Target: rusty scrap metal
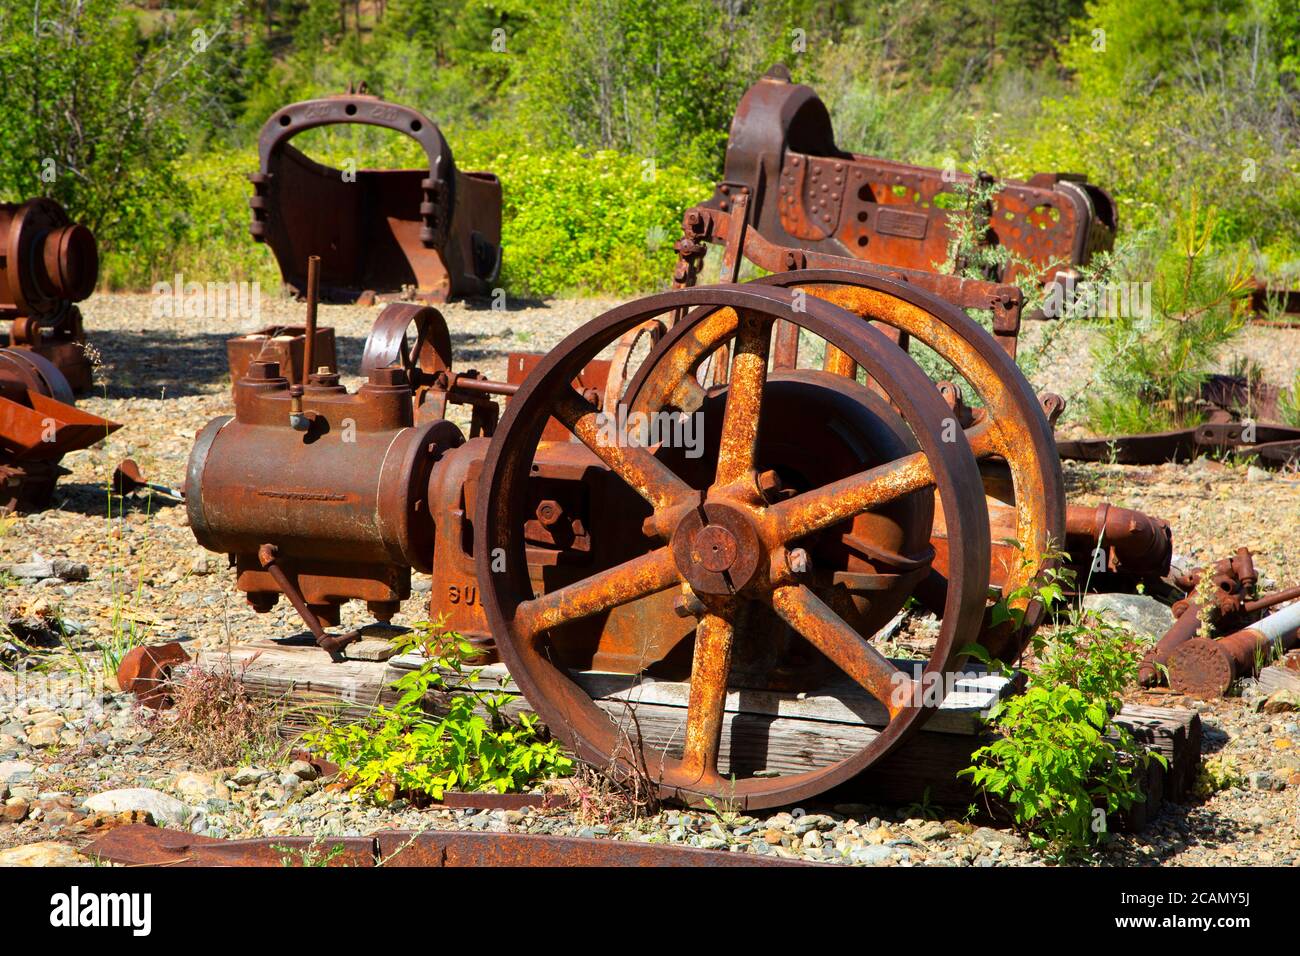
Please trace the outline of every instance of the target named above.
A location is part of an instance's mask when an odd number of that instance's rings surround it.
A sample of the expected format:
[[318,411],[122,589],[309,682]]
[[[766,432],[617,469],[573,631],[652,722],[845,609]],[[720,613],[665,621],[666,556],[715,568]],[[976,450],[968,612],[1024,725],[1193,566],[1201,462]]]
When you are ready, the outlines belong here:
[[126,866],[213,867],[235,866],[274,867],[328,866],[333,867],[698,867],[807,866],[817,865],[742,852],[728,852],[625,841],[513,833],[486,833],[451,831],[381,831],[368,837],[327,837],[283,836],[238,840],[225,840],[137,824],[116,827],[90,845],[85,853],[102,861]]
[[37,351],[21,348],[0,349],[0,512],[41,510],[50,503],[57,478],[66,471],[58,464],[66,453],[89,447],[120,428],[119,424],[76,408],[70,384],[55,366]]
[[1204,699],[1224,696],[1237,679],[1254,676],[1263,665],[1271,662],[1275,656],[1300,646],[1300,602],[1276,611],[1247,628],[1217,639],[1194,638],[1185,642],[1172,651],[1168,660],[1169,685],[1174,691]]
[[[954,188],[991,177],[915,166],[846,152],[836,145],[829,111],[810,87],[792,83],[787,68],[777,65],[743,95],[731,125],[723,179],[704,206],[726,214],[743,196],[750,206],[748,224],[773,244],[814,253],[862,259],[882,265],[929,271],[946,259],[951,235],[948,225],[949,208],[960,199]],[[1022,269],[1015,259],[1029,262],[1047,280],[1066,275],[1097,253],[1111,248],[1117,226],[1116,206],[1105,191],[1078,175],[1045,172],[1026,181],[1002,180],[988,208],[975,211],[986,225],[984,242],[1007,249],[1015,256],[993,280],[1011,283]]]
[[[460,171],[438,126],[420,112],[358,91],[290,104],[271,114],[259,136],[259,171],[250,175],[256,193],[250,200],[252,237],[271,246],[286,284],[303,294],[307,278],[301,268],[309,255],[321,256],[321,290],[326,298],[352,300],[367,291],[389,294],[407,291],[425,303],[489,292],[500,268],[501,186],[495,174]],[[428,168],[392,170],[334,169],[315,162],[289,143],[304,130],[336,124],[364,124],[390,129],[415,139],[425,151]]]
[[142,490],[148,490],[180,501],[184,499],[184,492],[165,485],[150,482],[145,479],[138,465],[133,459],[126,458],[115,468],[110,485],[113,495],[126,496]]
[[[250,366],[255,362],[275,362],[291,381],[301,381],[306,364],[306,327],[301,325],[269,326],[253,332],[233,337],[227,340],[227,355],[232,387],[247,375]],[[311,353],[314,367],[309,371],[318,371],[322,368],[337,370],[334,328],[317,326]]]
[[117,682],[122,691],[133,694],[143,706],[157,710],[167,709],[172,706],[173,674],[174,669],[190,661],[191,657],[177,641],[159,645],[148,645],[134,648],[121,658],[116,674]]
[[18,204],[0,203],[0,319],[11,322],[7,346],[33,351],[51,362],[66,378],[74,394],[83,394],[92,388],[92,364],[85,350],[85,337],[80,311],[74,304],[91,296],[98,277],[98,250],[93,234],[84,225],[73,223],[61,205],[49,199],[37,198]]
[[1300,428],[1263,424],[1251,426],[1241,421],[1206,422],[1193,428],[1165,432],[1116,436],[1106,438],[1058,441],[1058,449],[1062,459],[1142,465],[1190,461],[1201,455],[1231,451],[1255,456],[1260,464],[1281,467],[1300,457]]

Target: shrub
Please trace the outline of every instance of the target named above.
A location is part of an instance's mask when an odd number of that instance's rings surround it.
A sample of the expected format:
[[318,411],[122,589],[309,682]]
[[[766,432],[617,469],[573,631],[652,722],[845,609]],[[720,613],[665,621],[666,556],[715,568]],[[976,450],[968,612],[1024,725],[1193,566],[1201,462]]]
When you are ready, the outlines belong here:
[[1122,706],[1121,692],[1135,679],[1140,655],[1125,632],[1092,614],[1082,611],[1057,617],[1050,637],[1035,636],[1035,651],[1040,665],[1023,694],[997,703],[988,716],[989,725],[1000,737],[974,753],[972,766],[962,771],[988,799],[1000,804],[1037,845],[1065,854],[1076,853],[1098,842],[1107,829],[1107,818],[1143,800],[1144,773],[1149,760],[1165,761],[1161,755],[1145,751],[1111,718]]
[[514,294],[542,296],[564,293],[627,295],[668,286],[676,256],[672,245],[680,236],[682,211],[710,195],[711,185],[676,168],[657,168],[636,157],[612,151],[584,152],[573,149],[539,153],[521,152],[500,153],[490,159],[471,156],[472,168],[490,169],[501,178],[503,187],[503,286]]
[[[464,661],[475,649],[458,635],[425,623],[398,640],[400,650],[425,653],[426,663],[393,683],[402,696],[393,707],[378,707],[374,715],[361,723],[343,724],[322,716],[317,729],[303,736],[305,745],[338,764],[352,790],[387,802],[398,795],[439,800],[447,790],[512,792],[526,789],[537,782],[570,773],[574,764],[555,741],[545,740],[534,715],[524,712],[510,720],[503,710],[516,699],[513,695],[469,689],[480,677],[479,669],[465,669]],[[449,695],[448,712],[440,718],[425,711],[425,695],[436,689],[464,691]]]

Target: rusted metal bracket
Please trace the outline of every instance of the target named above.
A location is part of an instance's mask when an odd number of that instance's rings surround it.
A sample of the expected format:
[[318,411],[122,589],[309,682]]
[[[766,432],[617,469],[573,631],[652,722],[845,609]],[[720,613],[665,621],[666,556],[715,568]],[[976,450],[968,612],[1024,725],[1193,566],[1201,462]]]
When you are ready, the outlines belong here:
[[[360,92],[344,94],[290,104],[272,114],[259,136],[259,171],[250,175],[256,194],[249,200],[253,215],[250,230],[255,240],[268,243],[276,257],[285,283],[302,294],[307,280],[301,269],[309,254],[322,259],[322,291],[326,298],[352,300],[365,291],[395,294],[412,287],[415,297],[430,303],[488,292],[500,269],[501,186],[493,173],[459,171],[439,127],[419,111]],[[304,130],[335,124],[366,124],[390,129],[416,139],[429,160],[426,169],[378,170],[351,168],[342,171],[314,162],[288,142]]]

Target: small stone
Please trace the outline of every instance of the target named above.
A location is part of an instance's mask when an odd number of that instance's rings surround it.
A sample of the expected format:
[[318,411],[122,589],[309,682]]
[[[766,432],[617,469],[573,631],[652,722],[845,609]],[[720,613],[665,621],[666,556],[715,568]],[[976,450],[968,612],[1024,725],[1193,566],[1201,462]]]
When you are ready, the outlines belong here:
[[59,732],[57,728],[51,725],[37,726],[29,731],[26,738],[27,744],[32,747],[41,748],[52,746],[59,742]]
[[1261,707],[1262,711],[1267,714],[1275,714],[1292,712],[1300,710],[1300,696],[1291,691],[1282,690],[1273,693],[1265,699]]
[[897,835],[886,827],[881,826],[866,835],[867,841],[872,844],[879,845],[897,839]]
[[850,860],[855,863],[872,866],[879,865],[890,859],[894,854],[894,850],[888,847],[880,845],[874,845],[854,849],[850,853]]
[[1284,789],[1287,783],[1267,771],[1254,771],[1247,774],[1247,782],[1250,789],[1270,791]]
[[300,760],[295,760],[288,766],[288,772],[292,774],[302,781],[311,781],[316,779],[319,775],[317,768],[312,764],[306,761]]
[[15,760],[0,762],[0,781],[12,786],[26,782],[31,779],[34,771],[34,765],[27,761]]
[[1003,845],[1017,849],[1023,845],[1023,840],[1018,836],[1012,833],[1000,831],[985,827],[979,827],[972,835],[972,839],[987,846]]
[[1157,639],[1164,634],[1174,622],[1170,608],[1149,595],[1131,594],[1089,594],[1083,598],[1083,607],[1110,619],[1117,619],[1136,634]]
[[768,828],[763,835],[764,842],[768,845],[774,846],[782,844],[783,840],[788,839],[786,835],[780,830]]
[[50,841],[46,841],[12,848],[0,851],[0,867],[52,867],[89,865],[89,860],[67,844]]
[[29,812],[29,805],[26,800],[16,797],[6,799],[4,806],[0,810],[0,822],[9,823],[18,823],[25,819]]
[[210,800],[230,800],[230,789],[216,780],[214,775],[190,772],[181,772],[173,782],[173,788],[179,797],[190,804],[203,804]]
[[936,842],[945,840],[950,836],[947,829],[940,821],[928,821],[916,829],[915,835],[917,839],[926,842]]
[[1272,480],[1272,476],[1270,472],[1255,465],[1250,465],[1247,470],[1247,481],[1252,483],[1267,482]]
[[270,771],[265,770],[253,767],[239,767],[231,778],[232,782],[238,786],[243,787],[249,787],[254,785],[271,775]]

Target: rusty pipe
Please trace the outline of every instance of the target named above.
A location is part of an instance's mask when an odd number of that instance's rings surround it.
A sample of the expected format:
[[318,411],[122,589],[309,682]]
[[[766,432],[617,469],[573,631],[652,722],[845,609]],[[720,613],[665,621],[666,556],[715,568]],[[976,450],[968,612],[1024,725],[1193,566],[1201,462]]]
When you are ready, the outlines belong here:
[[311,425],[310,417],[303,412],[303,396],[313,370],[313,355],[316,332],[319,284],[319,256],[308,256],[307,291],[307,305],[304,332],[304,348],[300,382],[291,385],[290,392],[291,399],[289,421],[291,427],[296,431],[308,431]]
[[1172,554],[1172,536],[1169,524],[1162,519],[1134,510],[1116,507],[1104,502],[1095,508],[1077,505],[1068,505],[1066,517],[1067,548],[1073,553],[1086,543],[1089,551],[1097,547],[1110,548],[1113,555],[1113,564],[1108,570],[1140,576],[1162,576],[1168,573]]
[[1198,638],[1185,642],[1170,655],[1168,668],[1171,688],[1180,693],[1206,699],[1225,695],[1234,681],[1243,677],[1255,676],[1264,657],[1274,648],[1287,650],[1300,646],[1300,602],[1276,611],[1247,628],[1217,640]]
[[1183,607],[1182,613],[1177,617],[1174,623],[1160,639],[1144,656],[1139,667],[1138,678],[1139,685],[1146,687],[1155,686],[1162,682],[1163,670],[1167,668],[1170,656],[1177,648],[1196,637],[1200,626],[1200,605],[1193,601],[1179,602]]

